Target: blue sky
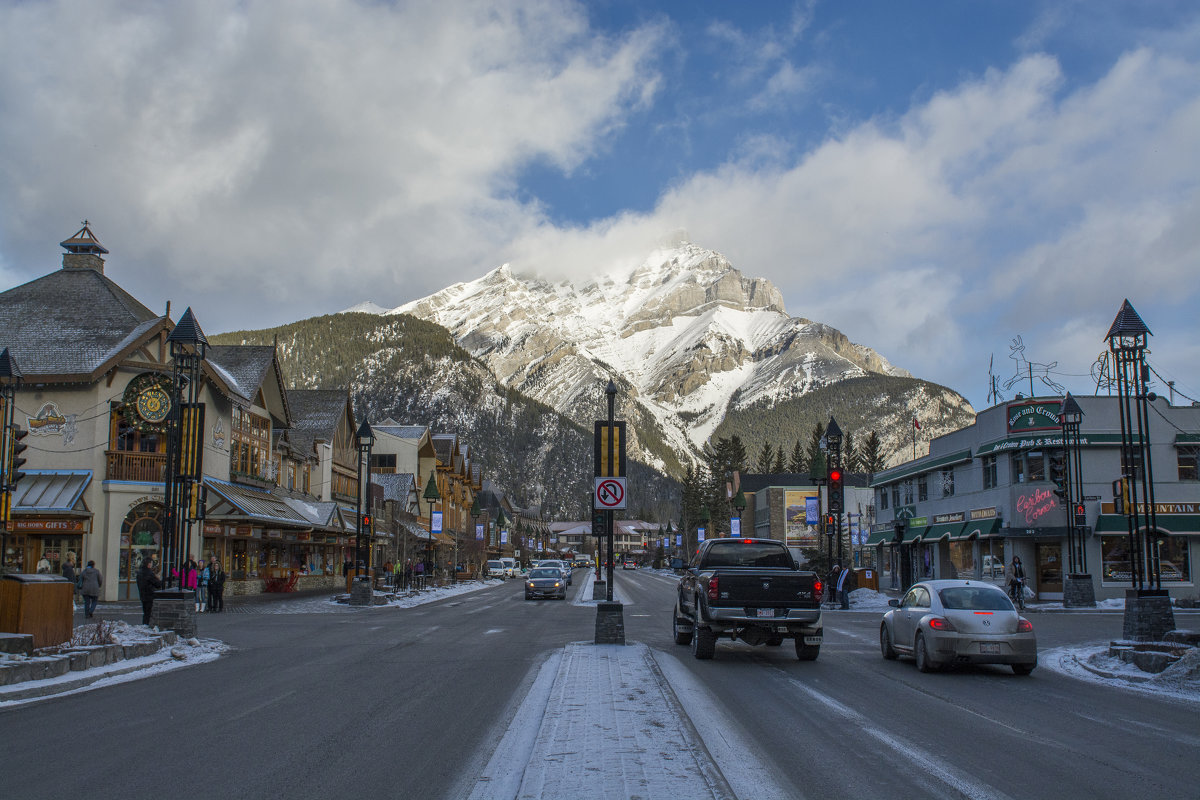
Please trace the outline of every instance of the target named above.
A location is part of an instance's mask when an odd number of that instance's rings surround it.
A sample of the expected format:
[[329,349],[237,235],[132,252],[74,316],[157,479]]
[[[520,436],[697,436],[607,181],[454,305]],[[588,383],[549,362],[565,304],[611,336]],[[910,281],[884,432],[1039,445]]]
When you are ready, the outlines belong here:
[[578,280],[644,256],[664,236],[683,228],[694,242],[720,251],[747,275],[770,278],[783,292],[790,313],[830,324],[919,376],[946,384],[985,406],[989,356],[1005,378],[1012,339],[1021,334],[1031,361],[1057,361],[1059,381],[1077,393],[1092,391],[1087,374],[1121,301],[1128,297],[1155,333],[1151,361],[1184,392],[1198,398],[1200,265],[1200,7],[1191,2],[525,2],[188,0],[143,6],[114,0],[0,1],[0,286],[13,286],[57,267],[60,242],[87,216],[110,251],[108,273],[151,307],[191,305],[207,331],[267,326],[340,309],[366,299],[392,307],[509,262],[515,270]]

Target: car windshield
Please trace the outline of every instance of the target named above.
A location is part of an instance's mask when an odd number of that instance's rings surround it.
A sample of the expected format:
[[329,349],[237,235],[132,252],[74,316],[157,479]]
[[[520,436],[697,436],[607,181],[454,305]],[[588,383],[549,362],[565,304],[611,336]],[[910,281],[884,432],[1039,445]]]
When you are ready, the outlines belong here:
[[954,610],[1013,610],[1013,605],[1001,590],[984,586],[944,587],[938,593],[944,608]]
[[781,545],[764,542],[749,542],[731,539],[714,543],[708,550],[704,557],[704,566],[787,568],[792,568],[793,564],[789,553]]
[[544,568],[536,568],[530,572],[530,578],[558,578],[562,575],[558,569]]

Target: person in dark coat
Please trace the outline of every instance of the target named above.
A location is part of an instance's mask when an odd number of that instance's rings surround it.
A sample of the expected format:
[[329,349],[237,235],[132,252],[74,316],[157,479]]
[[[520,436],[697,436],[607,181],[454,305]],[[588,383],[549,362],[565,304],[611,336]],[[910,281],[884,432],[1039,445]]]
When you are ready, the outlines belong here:
[[103,582],[103,578],[99,570],[95,568],[95,561],[89,561],[87,566],[81,574],[81,593],[84,599],[85,618],[93,617]]
[[223,610],[223,592],[227,575],[221,566],[219,561],[215,558],[210,562],[208,584],[209,608],[210,612],[219,612]]
[[142,624],[148,626],[150,622],[155,590],[162,588],[162,582],[152,569],[152,560],[148,557],[143,559],[142,564],[136,576],[136,581],[143,608]]

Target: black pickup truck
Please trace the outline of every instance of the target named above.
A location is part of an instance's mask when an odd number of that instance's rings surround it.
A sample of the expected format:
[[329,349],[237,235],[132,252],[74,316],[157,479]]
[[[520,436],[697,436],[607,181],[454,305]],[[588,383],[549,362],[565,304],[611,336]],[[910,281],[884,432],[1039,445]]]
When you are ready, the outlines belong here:
[[703,541],[689,566],[677,559],[672,566],[684,570],[677,589],[677,600],[673,613],[674,642],[681,645],[691,644],[693,655],[699,659],[712,659],[718,637],[724,636],[753,645],[780,646],[785,638],[794,638],[797,656],[800,660],[816,660],[822,640],[821,596],[822,584],[815,572],[802,570],[782,542],[766,539],[720,538]]

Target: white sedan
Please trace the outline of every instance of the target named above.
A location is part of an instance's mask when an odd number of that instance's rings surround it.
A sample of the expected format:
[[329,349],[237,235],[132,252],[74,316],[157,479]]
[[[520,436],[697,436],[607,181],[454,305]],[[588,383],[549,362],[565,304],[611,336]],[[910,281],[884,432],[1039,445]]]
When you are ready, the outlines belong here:
[[929,672],[954,663],[1008,664],[1017,675],[1027,675],[1037,666],[1037,648],[1032,623],[1019,614],[1005,593],[995,585],[971,580],[930,580],[913,585],[901,600],[888,601],[893,608],[884,615],[880,630],[880,646],[884,659],[895,659],[900,654],[912,655],[920,672]]

